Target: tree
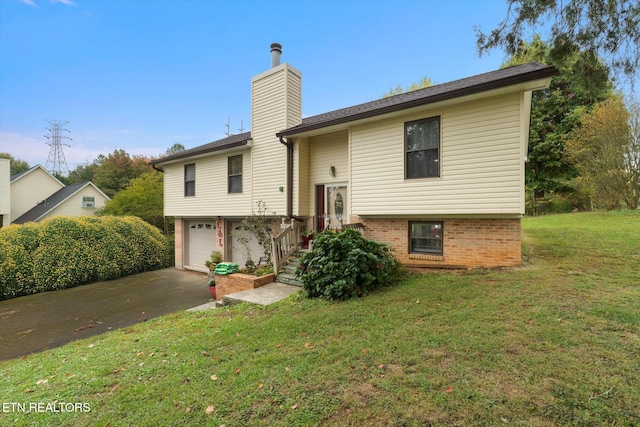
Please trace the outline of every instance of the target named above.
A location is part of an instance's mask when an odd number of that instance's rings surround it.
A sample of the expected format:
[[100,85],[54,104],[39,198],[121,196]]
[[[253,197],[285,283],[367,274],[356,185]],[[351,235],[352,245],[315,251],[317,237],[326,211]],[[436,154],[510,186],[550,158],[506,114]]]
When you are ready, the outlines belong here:
[[124,189],[128,185],[130,180],[140,176],[144,173],[152,171],[150,164],[151,159],[143,156],[131,156],[122,149],[118,149],[108,156],[100,155],[96,158],[95,162],[97,165],[93,181],[101,190],[111,198],[118,192]]
[[595,106],[581,117],[581,126],[575,129],[568,140],[567,146],[570,157],[574,160],[583,182],[591,191],[598,201],[603,203],[608,210],[618,208],[621,200],[625,203],[628,209],[637,209],[640,197],[640,144],[638,133],[639,114],[637,104],[633,107],[631,115],[620,97],[611,97]]
[[518,51],[504,66],[510,66],[535,61],[555,66],[559,70],[559,74],[553,78],[548,89],[533,92],[530,128],[528,160],[526,167],[526,188],[540,198],[549,193],[569,194],[574,192],[575,179],[578,173],[570,159],[566,156],[565,143],[568,135],[578,124],[582,113],[589,110],[591,106],[607,98],[612,92],[612,84],[605,66],[601,63],[588,61],[578,53],[563,59],[552,58],[550,46],[544,42],[538,36],[531,43],[523,42]]
[[507,16],[488,35],[476,26],[477,49],[480,55],[496,47],[502,47],[508,55],[516,55],[524,41],[529,37],[524,33],[528,29],[535,30],[543,25],[550,25],[550,36],[547,42],[551,47],[550,56],[555,59],[567,58],[579,52],[593,60],[597,58],[603,58],[608,67],[617,75],[621,73],[632,79],[637,72],[640,64],[640,5],[637,0],[571,0],[563,2],[555,0],[508,0]]
[[0,154],[0,158],[9,159],[10,161],[10,175],[15,175],[24,171],[30,169],[29,164],[25,161],[19,159],[15,159],[11,154],[2,152]]
[[179,143],[174,143],[170,148],[166,150],[165,155],[170,156],[168,155],[176,154],[185,150],[185,146]]
[[70,172],[67,178],[70,184],[78,184],[83,183],[89,181],[93,182],[98,166],[95,161],[92,163],[85,162],[83,165],[78,165],[75,169]]
[[384,93],[381,98],[385,98],[403,93],[412,91],[432,86],[435,83],[430,79],[425,76],[417,82],[414,82],[404,90],[401,85],[397,85],[395,89],[391,87],[388,92]]
[[125,215],[130,215],[139,217],[167,233],[170,225],[163,213],[163,173],[156,171],[151,171],[143,174],[138,177],[131,180],[126,189],[118,192],[105,206],[100,213],[120,216]]

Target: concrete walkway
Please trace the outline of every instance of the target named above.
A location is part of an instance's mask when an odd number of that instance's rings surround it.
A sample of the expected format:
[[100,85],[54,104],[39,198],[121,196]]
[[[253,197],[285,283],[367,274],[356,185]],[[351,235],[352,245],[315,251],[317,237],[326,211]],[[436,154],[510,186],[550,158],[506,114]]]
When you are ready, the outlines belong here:
[[187,310],[188,311],[200,311],[215,308],[221,305],[227,305],[245,303],[249,303],[261,305],[268,305],[281,300],[285,299],[289,296],[296,293],[303,288],[282,283],[274,282],[261,287],[231,294],[223,297],[222,303],[213,301]]

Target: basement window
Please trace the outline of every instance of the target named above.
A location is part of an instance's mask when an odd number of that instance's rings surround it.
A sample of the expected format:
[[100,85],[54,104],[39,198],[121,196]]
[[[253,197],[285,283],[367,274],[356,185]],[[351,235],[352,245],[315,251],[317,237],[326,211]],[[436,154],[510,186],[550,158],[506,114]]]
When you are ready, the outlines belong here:
[[443,222],[409,222],[409,253],[418,254],[441,255],[443,254]]

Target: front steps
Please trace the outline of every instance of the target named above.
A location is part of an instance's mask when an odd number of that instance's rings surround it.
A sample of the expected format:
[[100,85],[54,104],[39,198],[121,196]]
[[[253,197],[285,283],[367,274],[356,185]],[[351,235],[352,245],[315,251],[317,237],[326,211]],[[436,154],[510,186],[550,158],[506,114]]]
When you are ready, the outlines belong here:
[[302,287],[302,283],[297,279],[295,273],[298,267],[300,257],[307,251],[305,250],[300,250],[295,254],[291,256],[280,272],[276,275],[276,281],[282,283],[290,285]]

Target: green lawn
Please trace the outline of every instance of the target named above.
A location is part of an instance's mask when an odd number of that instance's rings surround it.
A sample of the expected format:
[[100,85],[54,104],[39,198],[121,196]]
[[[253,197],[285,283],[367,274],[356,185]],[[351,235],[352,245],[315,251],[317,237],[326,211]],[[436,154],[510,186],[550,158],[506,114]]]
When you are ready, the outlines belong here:
[[[139,425],[288,426],[317,425],[354,426],[371,425],[400,426],[453,425],[583,426],[640,425],[640,212],[613,212],[546,216],[523,219],[525,266],[515,269],[413,274],[397,286],[358,300],[334,303],[295,297],[267,307],[241,306],[194,313],[181,312],[18,360],[0,362],[0,387],[4,412],[0,412],[0,425],[102,426]],[[22,412],[14,405],[57,403],[85,403],[90,412]]]

